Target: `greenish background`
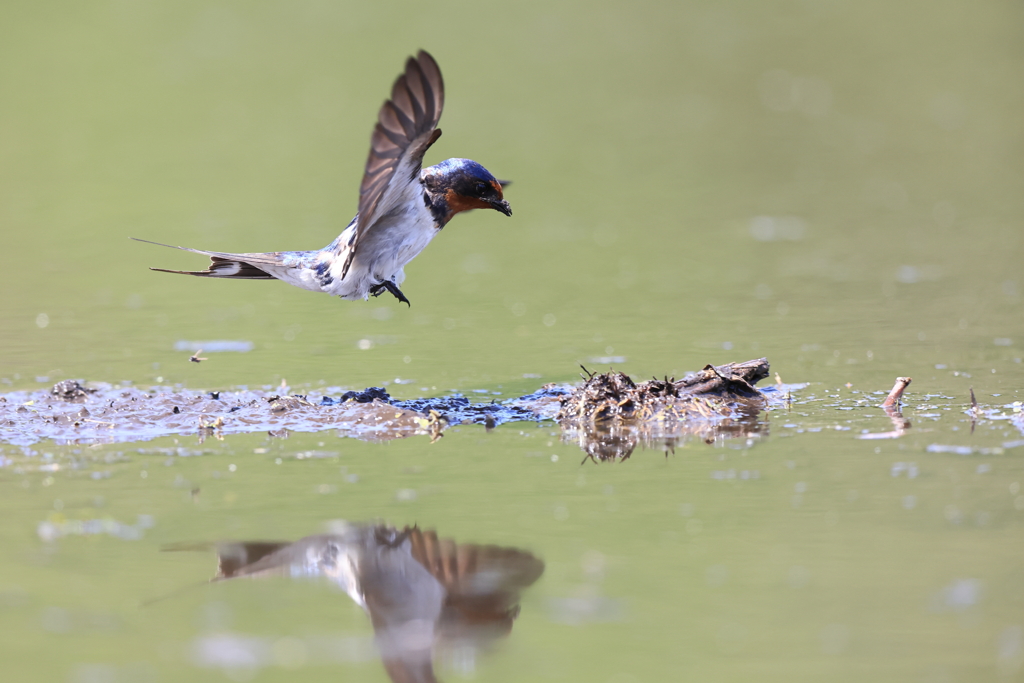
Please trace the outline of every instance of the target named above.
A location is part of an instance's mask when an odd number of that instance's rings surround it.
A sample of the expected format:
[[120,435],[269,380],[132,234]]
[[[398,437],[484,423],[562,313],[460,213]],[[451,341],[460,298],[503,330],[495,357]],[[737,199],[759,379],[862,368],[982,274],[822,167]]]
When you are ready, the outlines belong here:
[[[317,434],[276,441],[257,434],[196,446],[190,435],[146,444],[1,446],[0,656],[13,680],[71,681],[385,678],[373,661],[227,671],[197,667],[187,650],[195,638],[217,629],[281,639],[370,632],[366,618],[340,594],[328,604],[322,586],[242,583],[200,588],[143,609],[138,602],[206,578],[212,558],[159,554],[161,543],[198,539],[304,536],[334,518],[417,522],[456,539],[527,547],[545,559],[548,572],[527,595],[512,637],[477,671],[481,680],[924,680],[1017,680],[1024,670],[1021,455],[1018,429],[996,420],[970,434],[960,411],[972,384],[986,407],[1020,401],[1024,364],[1024,6],[1017,2],[516,3],[501,7],[452,3],[6,2],[0,8],[0,377],[8,388],[42,388],[64,377],[207,388],[288,384],[295,390],[383,384],[400,397],[480,388],[512,397],[609,361],[640,378],[766,355],[785,380],[814,382],[806,397],[850,383],[858,390],[887,390],[896,375],[914,376],[911,394],[923,417],[901,441],[857,441],[850,432],[785,429],[840,424],[833,407],[816,401],[772,423],[771,435],[750,449],[689,444],[668,458],[642,451],[621,466],[579,467],[580,451],[559,441],[552,424],[459,429],[432,446],[420,438],[382,446]],[[129,241],[129,236],[228,252],[316,248],[331,241],[353,215],[373,117],[408,54],[431,50],[447,79],[444,134],[426,161],[469,156],[509,180],[513,218],[483,211],[460,216],[406,271],[411,310],[386,298],[348,303],[273,283],[208,281],[149,272],[146,267],[198,268],[202,258]],[[41,541],[36,525],[52,517],[133,519],[152,514],[155,524],[138,542],[102,535]],[[254,350],[190,364],[176,341],[251,340]],[[558,606],[573,595],[595,610],[569,624]],[[889,420],[865,408],[851,426],[884,432]],[[714,472],[757,469],[757,480],[717,480]],[[934,443],[970,446],[970,456],[926,451]],[[299,462],[289,456],[316,448],[338,455]],[[912,461],[921,476],[892,475],[894,463]],[[181,447],[207,453],[194,459],[152,449]]]

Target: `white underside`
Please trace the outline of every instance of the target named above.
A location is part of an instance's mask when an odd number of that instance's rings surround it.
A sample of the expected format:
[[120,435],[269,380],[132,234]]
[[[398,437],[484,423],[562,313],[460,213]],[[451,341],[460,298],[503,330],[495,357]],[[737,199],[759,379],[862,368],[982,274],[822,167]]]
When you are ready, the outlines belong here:
[[340,279],[342,267],[348,255],[348,245],[355,230],[354,222],[343,232],[338,241],[339,247],[336,252],[323,251],[317,258],[331,262],[328,271],[333,280],[322,286],[316,269],[260,265],[267,273],[289,284],[311,291],[323,292],[351,300],[368,298],[370,289],[384,281],[391,281],[399,286],[405,279],[404,266],[421,253],[439,231],[429,210],[421,199],[402,203],[375,223],[359,241],[353,261],[344,279]]
[[[360,238],[352,264],[344,280],[340,279],[342,267],[348,253],[346,247],[334,260],[329,271],[335,280],[322,290],[349,300],[366,298],[370,288],[383,281],[390,280],[399,286],[405,279],[404,266],[422,252],[439,231],[435,224],[433,216],[419,196],[413,201],[401,203],[389,213],[383,216]],[[349,235],[343,233],[340,243],[347,246]],[[345,231],[354,230],[354,225]]]

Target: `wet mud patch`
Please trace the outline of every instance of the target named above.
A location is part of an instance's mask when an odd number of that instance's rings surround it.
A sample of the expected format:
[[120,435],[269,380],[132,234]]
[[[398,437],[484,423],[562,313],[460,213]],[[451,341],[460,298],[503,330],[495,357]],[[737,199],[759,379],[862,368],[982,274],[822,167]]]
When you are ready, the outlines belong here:
[[200,440],[232,434],[266,431],[273,436],[285,437],[291,431],[311,432],[335,429],[342,435],[374,441],[381,441],[417,435],[438,436],[446,424],[438,413],[423,413],[390,403],[386,393],[363,400],[345,400],[322,405],[303,396],[283,396],[269,392],[252,390],[205,392],[168,387],[154,387],[147,390],[116,387],[100,383],[87,385],[64,381],[49,391],[16,392],[0,396],[0,442],[26,446],[48,438],[59,443],[101,443],[149,440],[168,435],[196,435]]
[[102,383],[84,384],[76,380],[62,380],[48,391],[16,392],[0,396],[0,442],[26,446],[45,439],[68,444],[141,441],[172,435],[195,435],[201,440],[233,434],[266,431],[272,436],[285,437],[291,432],[337,431],[341,435],[375,442],[424,434],[436,441],[451,424],[482,424],[489,428],[508,422],[558,420],[567,430],[585,421],[606,426],[615,420],[654,424],[663,431],[667,424],[678,431],[682,425],[697,422],[724,428],[722,423],[737,417],[739,401],[755,414],[768,400],[751,383],[767,374],[767,361],[762,360],[709,368],[679,381],[654,381],[637,384],[621,373],[591,374],[581,388],[551,383],[528,395],[500,402],[473,402],[460,394],[395,401],[383,388],[375,387],[334,396],[285,395],[253,390],[199,392],[178,387],[126,388]]
[[166,436],[195,436],[198,441],[234,434],[264,432],[283,439],[293,432],[335,431],[337,435],[376,442],[421,435],[437,441],[452,424],[481,424],[490,429],[507,422],[554,421],[560,426],[563,442],[576,444],[593,461],[622,461],[640,447],[670,453],[690,440],[745,449],[772,433],[779,437],[833,430],[850,432],[850,439],[895,439],[932,430],[930,423],[953,418],[966,424],[951,427],[962,434],[989,431],[993,438],[981,446],[967,446],[954,440],[927,445],[931,449],[977,452],[1024,447],[1024,415],[1021,404],[994,406],[961,403],[954,397],[928,393],[903,397],[911,379],[899,377],[892,392],[845,387],[810,389],[808,384],[783,384],[780,378],[763,389],[754,386],[769,375],[768,361],[763,359],[712,366],[678,380],[667,378],[638,381],[614,370],[599,374],[586,371],[581,385],[547,384],[530,394],[497,402],[473,402],[460,394],[395,401],[382,387],[325,395],[291,395],[258,390],[204,391],[162,386],[147,389],[65,380],[46,390],[0,394],[0,442],[25,447],[46,439],[62,445],[144,441]]

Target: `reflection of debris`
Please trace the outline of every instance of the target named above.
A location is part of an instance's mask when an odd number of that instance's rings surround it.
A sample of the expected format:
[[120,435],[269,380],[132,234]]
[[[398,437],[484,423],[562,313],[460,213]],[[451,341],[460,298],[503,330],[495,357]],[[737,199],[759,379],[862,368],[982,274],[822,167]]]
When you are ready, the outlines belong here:
[[421,427],[429,434],[431,443],[434,443],[443,436],[443,431],[449,424],[447,419],[434,410],[430,410],[426,419],[421,420]]
[[220,429],[224,425],[224,421],[222,417],[218,416],[216,419],[208,423],[203,420],[203,418],[200,418],[199,423],[199,429],[203,429],[212,430]]
[[973,434],[975,430],[977,421],[981,416],[982,412],[977,402],[973,388],[973,385],[969,389],[970,391],[971,407],[968,412],[971,419],[971,434]]
[[859,439],[868,440],[893,439],[901,437],[912,426],[910,421],[903,416],[900,410],[900,402],[904,391],[912,380],[908,377],[898,377],[892,390],[880,406],[892,422],[894,429],[888,432],[874,433],[865,433],[858,436]]
[[675,449],[692,440],[697,440],[710,445],[722,439],[758,439],[768,434],[768,422],[759,420],[755,414],[719,419],[677,421],[670,423],[636,423],[630,424],[614,423],[606,425],[587,425],[578,428],[566,427],[561,438],[565,442],[575,443],[586,453],[584,460],[603,461],[620,461],[628,459],[638,445],[646,449],[674,453]]
[[223,441],[223,436],[220,430],[224,424],[223,417],[219,416],[214,420],[207,422],[201,417],[199,418],[198,435],[200,443],[203,443],[207,437],[212,436],[218,440]]

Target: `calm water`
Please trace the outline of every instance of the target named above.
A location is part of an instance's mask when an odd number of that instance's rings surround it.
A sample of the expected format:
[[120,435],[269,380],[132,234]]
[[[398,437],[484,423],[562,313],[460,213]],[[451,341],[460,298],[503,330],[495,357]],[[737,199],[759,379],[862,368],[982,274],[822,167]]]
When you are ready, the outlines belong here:
[[[1023,438],[1012,403],[1024,399],[1024,10],[1019,3],[915,2],[653,3],[616,7],[541,2],[467,12],[455,5],[133,3],[117,2],[0,8],[0,379],[3,391],[43,388],[64,378],[210,389],[288,385],[297,392],[382,385],[400,399],[456,391],[481,400],[519,396],[546,382],[575,380],[579,363],[649,377],[766,355],[786,382],[810,382],[791,410],[771,412],[760,439],[637,452],[622,464],[580,465],[581,452],[550,423],[454,428],[433,445],[423,436],[379,445],[317,432],[276,439],[262,433],[199,441],[194,434],[140,443],[0,446],[0,654],[6,679],[23,681],[386,680],[366,614],[334,586],[280,579],[205,584],[215,571],[214,553],[161,553],[168,542],[291,540],[322,532],[339,519],[435,529],[444,538],[523,549],[544,560],[544,574],[522,594],[520,617],[488,655],[438,658],[442,680],[848,680],[937,681],[1019,680],[1024,673]],[[444,134],[426,161],[470,156],[513,184],[506,194],[516,215],[476,212],[458,217],[406,271],[411,310],[387,299],[347,303],[274,283],[204,281],[149,272],[148,266],[197,269],[204,259],[127,240],[131,236],[229,252],[316,248],[330,241],[351,218],[374,115],[406,56],[422,46],[435,54],[447,80]],[[874,402],[898,375],[911,376],[905,435],[889,439],[857,439],[894,428]],[[199,365],[175,344],[210,340],[251,341],[250,352],[213,352]],[[986,414],[974,430],[964,412],[972,385]]]

